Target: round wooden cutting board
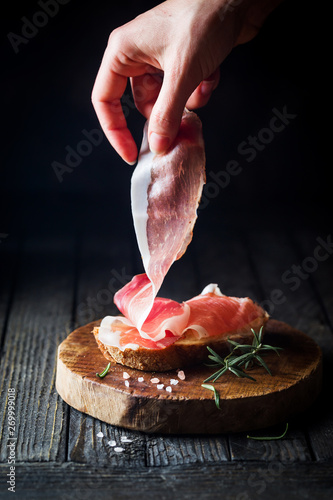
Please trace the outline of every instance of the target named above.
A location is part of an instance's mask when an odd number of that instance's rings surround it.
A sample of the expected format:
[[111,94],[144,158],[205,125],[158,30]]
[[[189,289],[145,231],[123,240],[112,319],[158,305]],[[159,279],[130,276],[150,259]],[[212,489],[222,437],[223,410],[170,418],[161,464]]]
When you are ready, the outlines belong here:
[[[322,379],[322,357],[320,347],[308,336],[284,323],[269,319],[264,339],[265,343],[283,348],[279,356],[273,352],[265,356],[265,360],[271,371],[272,377],[263,367],[255,366],[249,373],[256,381],[245,378],[238,378],[229,372],[223,375],[215,385],[220,395],[220,410],[216,407],[213,392],[200,386],[215,369],[201,365],[185,369],[185,380],[180,379],[177,370],[165,372],[144,372],[113,364],[105,377],[101,379],[95,373],[101,373],[108,363],[98,348],[92,332],[93,327],[99,325],[99,321],[90,323],[75,330],[59,345],[56,382],[57,391],[64,401],[76,409],[111,424],[139,431],[177,434],[206,433],[211,434],[244,431],[264,428],[287,421],[291,417],[305,410],[316,398],[320,392]],[[151,381],[159,378],[158,384]]]

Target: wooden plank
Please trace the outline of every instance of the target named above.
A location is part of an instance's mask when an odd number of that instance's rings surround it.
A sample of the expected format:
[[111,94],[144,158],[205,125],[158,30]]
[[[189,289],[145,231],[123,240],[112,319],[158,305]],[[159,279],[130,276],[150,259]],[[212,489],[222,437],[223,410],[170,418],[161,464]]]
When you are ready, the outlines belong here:
[[147,439],[147,465],[154,467],[191,464],[201,464],[219,462],[224,462],[229,460],[229,456],[227,443],[225,437],[221,435],[208,437],[206,436],[192,436],[174,437],[176,436],[149,436]]
[[[323,350],[324,358],[324,383],[322,393],[313,407],[301,420],[311,422],[301,444],[301,448],[295,458],[309,455],[303,451],[306,447],[306,443],[313,445],[309,450],[310,455],[317,459],[324,459],[333,457],[332,420],[332,411],[329,405],[330,387],[333,381],[331,374],[325,369],[325,365],[331,364],[333,349],[332,337],[329,326],[326,320],[322,305],[318,299],[318,292],[320,297],[322,288],[316,293],[310,279],[298,277],[299,270],[297,266],[302,265],[307,256],[312,255],[309,247],[300,253],[295,246],[294,238],[290,239],[287,232],[267,229],[266,232],[252,231],[249,237],[249,241],[254,260],[266,297],[265,301],[269,311],[274,317],[288,322],[305,332],[315,340]],[[302,228],[303,239],[311,246],[311,242],[317,244],[312,231]],[[315,279],[319,275],[314,273],[311,278]],[[324,272],[323,277],[328,275]],[[328,260],[327,264],[331,265]]]
[[[201,258],[201,276],[206,277],[206,281],[214,281],[214,276],[221,287],[222,292],[239,296],[249,296],[260,303],[264,307],[273,305],[278,310],[279,295],[274,291],[281,284],[275,282],[276,274],[280,276],[279,271],[276,267],[277,258],[281,255],[283,239],[279,242],[279,238],[271,239],[272,235],[267,233],[264,224],[249,234],[242,229],[241,223],[222,226],[221,232],[211,230],[207,227],[205,235],[197,244]],[[307,443],[306,436],[302,433],[297,432],[296,434],[289,434],[288,444],[277,441],[269,442],[269,452],[263,451],[263,444],[259,441],[250,441],[246,438],[246,434],[229,434],[230,457],[236,461],[240,461],[247,457],[252,457],[263,460],[285,460],[287,455],[290,462],[310,459],[312,455]],[[284,321],[289,321],[296,317],[288,314],[274,316]],[[284,264],[280,264],[283,271],[285,269]],[[265,280],[270,280],[268,284]]]
[[[130,230],[114,218],[112,222],[112,231],[105,231],[97,225],[90,225],[82,235],[80,244],[79,275],[75,313],[75,325],[82,325],[110,314],[120,314],[113,302],[114,294],[131,279],[134,273],[135,252],[133,236]],[[70,408],[70,419],[68,441],[68,453],[67,457],[69,461],[94,464],[133,467],[145,465],[145,437],[141,434],[112,426],[90,416]],[[131,443],[121,443],[125,436]],[[114,448],[125,448],[117,453]],[[103,437],[98,437],[98,433],[103,433]],[[114,441],[116,446],[109,445]],[[96,372],[100,369],[98,365]]]
[[[249,236],[251,248],[265,295],[264,303],[269,313],[277,319],[285,321],[308,334],[318,343],[323,350],[326,357],[331,354],[333,345],[330,330],[322,305],[318,300],[318,295],[315,291],[310,279],[305,279],[298,277],[296,267],[301,267],[302,259],[298,254],[292,242],[286,233],[266,230],[266,234],[254,232]],[[316,241],[311,238],[311,233],[307,232],[306,241]],[[328,301],[330,297],[326,294]]]
[[[330,245],[332,241],[332,233],[328,230],[326,225],[326,230],[314,231],[297,230],[293,235],[293,242],[296,248],[297,260],[294,265],[300,266],[302,275],[312,290],[320,306],[316,312],[316,323],[318,327],[315,334],[320,337],[320,342],[324,352],[324,387],[315,407],[306,422],[309,435],[309,439],[314,451],[314,455],[317,460],[325,460],[333,458],[333,409],[331,403],[331,390],[333,382],[333,377],[331,368],[333,364],[333,339],[332,334],[333,316],[332,312],[333,296],[332,278],[333,274],[333,252]],[[312,321],[311,331],[315,326]]]
[[[130,499],[167,500],[177,498],[188,500],[195,498],[206,500],[213,500],[217,498],[238,499],[273,498],[277,500],[295,500],[311,498],[326,500],[331,500],[333,481],[333,463],[305,463],[292,464],[275,461],[270,463],[254,462],[245,464],[232,462],[205,465],[201,464],[136,469],[88,466],[84,464],[68,464],[42,463],[37,465],[20,463],[17,467],[17,490],[26,500],[52,499],[89,499],[104,500],[112,498]],[[0,500],[10,498],[4,484],[0,491]],[[0,470],[3,478],[8,470],[8,465],[1,465]]]
[[19,243],[13,236],[9,237],[9,234],[4,233],[4,237],[0,239],[0,274],[1,278],[0,283],[0,346],[2,346],[4,340],[6,325],[12,303],[19,265]]
[[8,450],[6,446],[8,442],[7,400],[8,390],[15,389],[15,414],[16,420],[15,435],[17,439],[16,450],[16,459],[20,461],[63,460],[66,453],[66,407],[55,391],[55,372],[57,347],[68,333],[72,312],[74,270],[73,238],[60,240],[56,238],[43,237],[38,239],[31,238],[26,242],[21,269],[6,331],[1,359],[0,382],[2,404],[1,421],[2,436],[0,456],[2,460],[6,460]]
[[[231,456],[232,460],[244,462],[253,461],[260,461],[269,462],[279,460],[284,463],[293,463],[311,461],[312,459],[311,451],[308,446],[303,431],[299,429],[298,422],[294,419],[290,419],[286,436],[282,439],[274,440],[266,440],[260,441],[249,438],[247,433],[233,434],[230,438]],[[269,437],[280,436],[285,430],[285,424],[281,425],[275,426],[256,432],[249,433],[250,436],[259,437]]]
[[114,294],[132,278],[134,273],[133,266],[134,241],[132,233],[122,225],[112,222],[112,231],[106,231],[103,235],[100,228],[91,228],[82,234],[80,242],[79,259],[79,277],[75,313],[76,325],[82,325],[101,318],[107,315],[119,313],[113,301]]
[[[295,261],[292,268],[294,277],[297,273],[298,282],[294,279],[292,286],[296,287],[295,293],[307,283],[320,306],[320,314],[316,317],[317,321],[323,324],[324,328],[321,332],[321,341],[328,356],[333,356],[332,346],[333,326],[333,288],[332,284],[333,268],[333,231],[324,230],[317,231],[312,229],[310,230],[298,230],[294,231],[291,237],[295,250]],[[327,334],[330,329],[331,335]],[[327,339],[327,347],[325,344]]]
[[[274,230],[267,230],[259,232],[253,231],[249,236],[249,243],[265,295],[264,302],[268,311],[274,318],[285,321],[308,334],[326,351],[330,351],[331,343],[331,336],[329,332],[329,327],[325,322],[322,309],[310,281],[297,277],[294,266],[300,266],[299,257],[287,233]],[[309,240],[311,234],[307,232]]]
[[200,285],[200,290],[210,283],[217,283],[223,293],[227,295],[240,297],[247,296],[257,301],[261,299],[261,291],[251,267],[247,250],[241,229],[239,226],[232,227],[217,221],[214,227],[214,221],[206,221],[205,225],[201,224],[198,237],[193,242],[198,263],[196,271],[199,273]]
[[69,461],[104,466],[136,468],[145,466],[145,453],[144,448],[145,438],[141,433],[127,430],[107,424],[71,408],[70,416],[69,439]]

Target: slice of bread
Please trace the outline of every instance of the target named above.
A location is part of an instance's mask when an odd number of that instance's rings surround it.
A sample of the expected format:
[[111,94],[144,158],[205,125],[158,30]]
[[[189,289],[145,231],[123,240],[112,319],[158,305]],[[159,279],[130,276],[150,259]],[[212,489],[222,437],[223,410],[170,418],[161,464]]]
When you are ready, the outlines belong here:
[[128,349],[122,350],[117,347],[107,345],[100,341],[98,334],[100,328],[96,327],[92,330],[98,346],[105,357],[107,359],[135,369],[146,371],[165,371],[173,369],[182,368],[203,362],[208,361],[208,353],[207,346],[211,347],[214,351],[221,355],[229,353],[230,345],[227,338],[243,343],[252,343],[253,337],[252,328],[258,333],[261,327],[264,327],[269,317],[263,310],[263,315],[258,317],[253,321],[240,330],[233,332],[227,332],[220,335],[198,339],[194,330],[187,330],[183,336],[171,345],[163,349],[149,349],[140,347],[137,349]]

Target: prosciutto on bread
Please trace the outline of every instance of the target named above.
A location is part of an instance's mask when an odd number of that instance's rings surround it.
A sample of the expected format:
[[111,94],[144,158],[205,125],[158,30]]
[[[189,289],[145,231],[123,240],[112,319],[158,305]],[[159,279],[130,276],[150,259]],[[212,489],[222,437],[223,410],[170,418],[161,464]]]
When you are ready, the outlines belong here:
[[[125,316],[108,316],[103,319],[99,327],[94,328],[94,335],[99,346],[106,358],[136,369],[151,371],[163,371],[171,369],[185,367],[207,359],[207,345],[220,354],[227,350],[228,339],[253,341],[252,328],[258,333],[259,329],[266,323],[268,316],[266,312],[249,298],[230,297],[223,295],[216,284],[210,284],[197,296],[180,304],[173,300],[157,297],[151,311],[143,325],[146,335],[142,335],[136,326]],[[147,278],[144,274],[136,277],[121,290],[116,300],[118,308],[125,314],[127,310],[129,290],[144,288]]]

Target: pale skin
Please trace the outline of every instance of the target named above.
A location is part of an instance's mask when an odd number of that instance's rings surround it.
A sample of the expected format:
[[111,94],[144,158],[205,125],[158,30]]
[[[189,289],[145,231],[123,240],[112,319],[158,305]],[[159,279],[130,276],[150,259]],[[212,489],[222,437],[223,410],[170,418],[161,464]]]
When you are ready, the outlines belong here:
[[136,107],[149,121],[148,134],[150,149],[158,154],[164,153],[172,144],[177,134],[184,108],[193,109],[206,105],[219,81],[219,67],[235,46],[250,41],[255,37],[266,18],[282,0],[167,0],[115,30],[111,33],[94,86],[92,94],[92,102],[104,133],[113,147],[127,163],[134,164],[137,159],[138,151],[122,110],[121,100],[129,77]]

